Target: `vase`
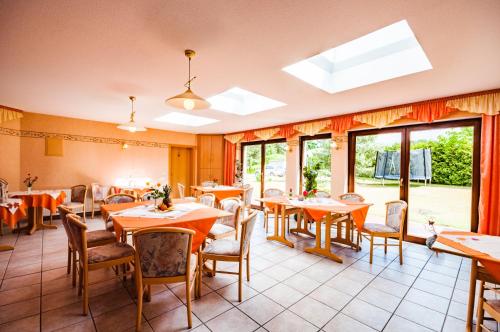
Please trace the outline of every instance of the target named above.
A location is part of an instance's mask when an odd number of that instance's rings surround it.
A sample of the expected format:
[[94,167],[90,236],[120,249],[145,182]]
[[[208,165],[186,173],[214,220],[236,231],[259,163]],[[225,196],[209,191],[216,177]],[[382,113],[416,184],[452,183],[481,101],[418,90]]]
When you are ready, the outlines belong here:
[[164,211],[168,209],[173,206],[173,204],[170,198],[164,198],[161,202],[161,203],[158,207],[159,210]]
[[27,187],[27,192],[29,196],[32,192],[32,187]]

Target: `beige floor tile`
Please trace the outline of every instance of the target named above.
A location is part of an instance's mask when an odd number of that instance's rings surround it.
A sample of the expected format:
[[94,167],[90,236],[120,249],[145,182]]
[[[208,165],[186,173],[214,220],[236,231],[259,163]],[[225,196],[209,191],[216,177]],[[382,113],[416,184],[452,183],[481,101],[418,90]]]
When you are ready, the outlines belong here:
[[1,285],[0,291],[4,291],[17,288],[21,288],[27,286],[38,284],[41,282],[41,273],[33,273],[35,274],[30,274],[22,276],[12,278],[8,279],[4,279]]
[[211,277],[203,276],[202,281],[204,283],[209,287],[214,290],[216,290],[224,287],[235,282],[237,282],[238,278],[238,276],[223,274],[218,273],[215,277]]
[[85,320],[83,321],[66,327],[61,329],[57,330],[57,332],[94,332],[96,331],[93,320]]
[[467,314],[467,305],[459,302],[451,301],[450,304],[447,314],[450,316],[463,320],[465,320],[465,318]]
[[124,289],[120,289],[118,290],[112,291],[101,295],[89,298],[89,302],[90,308],[94,317],[96,317],[105,313],[113,310],[117,308],[123,307],[133,302],[128,292]]
[[[227,286],[217,290],[217,293],[223,297],[228,301],[236,305],[239,304],[238,297],[238,283],[234,283]],[[245,301],[259,294],[257,291],[243,283],[242,286],[242,301]]]
[[256,323],[246,315],[236,308],[227,311],[206,323],[206,324],[211,331],[216,332],[236,331],[241,332],[248,332],[253,331],[260,326]]
[[19,288],[2,291],[0,293],[0,306],[27,300],[33,298],[40,296],[40,284],[34,284],[36,285],[31,285]]
[[384,292],[398,297],[403,298],[409,289],[409,287],[389,280],[380,277],[376,277],[369,285]]
[[259,273],[252,276],[249,282],[245,280],[244,282],[249,286],[259,292],[263,292],[267,289],[272,287],[278,283],[278,281],[271,277],[267,275],[262,273]]
[[0,325],[0,331],[4,332],[8,332],[39,331],[40,329],[40,315],[35,315],[13,321]]
[[251,299],[242,303],[237,307],[249,316],[254,320],[260,324],[264,324],[284,310],[284,308],[278,304],[266,297],[262,295],[257,295]]
[[311,323],[320,328],[325,325],[328,321],[334,317],[337,311],[310,297],[306,297],[301,300],[289,308],[289,310]]
[[[182,306],[161,315],[151,320],[150,324],[155,332],[169,332],[188,331],[187,312],[186,306]],[[192,325],[193,329],[200,326],[201,322],[193,313],[192,318]]]
[[351,279],[350,277],[344,276],[339,274],[333,278],[328,281],[325,285],[343,292],[348,294],[354,296],[360,292],[364,288],[368,282],[363,282]]
[[342,313],[361,322],[362,323],[373,328],[377,330],[382,330],[385,325],[391,317],[391,313],[375,306],[365,302],[357,299],[353,299],[342,311]]
[[416,303],[441,313],[446,314],[447,312],[450,300],[439,296],[437,296],[417,289],[411,288],[405,297],[405,299],[411,302]]
[[341,292],[325,285],[323,285],[315,290],[308,296],[323,303],[336,310],[341,310],[352,298],[352,296]]
[[454,287],[455,281],[456,279],[452,277],[438,273],[430,271],[423,269],[419,277],[420,278],[431,281],[450,287]]
[[169,290],[162,291],[164,292],[153,294],[150,302],[143,302],[143,307],[142,312],[145,318],[149,320],[162,314],[173,309],[183,305],[183,303]]
[[323,329],[324,331],[329,332],[343,332],[347,331],[364,332],[373,332],[377,331],[373,329],[352,318],[341,313],[338,313]]
[[375,287],[368,286],[360,292],[360,293],[356,298],[362,300],[389,312],[393,312],[398,306],[402,299],[374,288]]
[[445,315],[437,312],[433,310],[419,305],[405,300],[403,300],[401,304],[395,312],[397,315],[436,331],[439,331],[443,325]]
[[412,286],[412,285],[416,279],[416,277],[409,274],[403,273],[395,270],[389,269],[385,269],[385,270],[381,272],[379,276],[392,281],[400,283],[407,286]]
[[421,278],[417,278],[415,282],[412,287],[430,293],[446,298],[450,299],[452,296],[453,292],[453,288]]
[[284,311],[267,323],[264,328],[270,332],[302,332],[317,331],[318,329],[313,325],[300,317],[289,311]]
[[136,317],[136,313],[137,309],[135,304],[130,304],[124,307],[121,307],[112,311],[109,311],[102,315],[94,318],[94,321],[98,331],[121,331],[135,327]]
[[466,304],[468,303],[468,298],[469,292],[464,291],[455,288],[451,299],[454,301]]
[[39,314],[40,308],[40,298],[38,297],[32,299],[7,305],[0,307],[0,324],[4,323]]
[[296,274],[291,277],[283,282],[285,284],[304,294],[308,294],[321,285],[320,283],[314,280],[308,278],[301,274]]
[[82,305],[81,303],[75,303],[66,306],[42,313],[42,331],[51,331],[72,325],[79,323],[86,320],[91,320],[91,315],[83,316]]
[[292,288],[284,284],[280,283],[267,290],[262,293],[263,294],[282,306],[286,308],[292,305],[300,300],[304,295]]
[[47,311],[66,306],[73,303],[77,303],[81,302],[81,298],[77,294],[77,288],[70,288],[62,291],[42,296],[42,312]]
[[[185,299],[186,291],[185,285],[186,284],[182,283],[178,286],[170,289],[185,305],[186,302],[186,297]],[[202,282],[201,292],[201,296],[204,296],[209,293],[213,291],[213,290],[203,283]],[[193,288],[192,299],[193,301],[194,299],[194,290]]]
[[279,281],[283,281],[288,278],[295,274],[296,272],[280,265],[276,265],[263,271],[263,273],[267,275],[272,277],[274,279]]
[[11,278],[19,276],[22,276],[39,272],[41,271],[41,267],[39,263],[34,263],[36,264],[25,265],[21,265],[13,268],[7,267],[7,269],[5,273],[4,278]]
[[442,332],[450,332],[465,331],[466,324],[465,321],[448,316],[445,321],[443,327]]
[[376,275],[380,273],[384,268],[385,267],[375,264],[369,264],[371,263],[364,261],[360,260],[351,265],[351,269],[352,268],[362,271],[372,274]]
[[199,299],[192,302],[192,309],[198,318],[204,322],[205,322],[232,308],[233,306],[221,296],[214,292],[213,292]]
[[383,331],[386,332],[398,332],[402,331],[409,332],[431,332],[433,331],[422,326],[398,316],[394,315],[390,320],[386,326]]

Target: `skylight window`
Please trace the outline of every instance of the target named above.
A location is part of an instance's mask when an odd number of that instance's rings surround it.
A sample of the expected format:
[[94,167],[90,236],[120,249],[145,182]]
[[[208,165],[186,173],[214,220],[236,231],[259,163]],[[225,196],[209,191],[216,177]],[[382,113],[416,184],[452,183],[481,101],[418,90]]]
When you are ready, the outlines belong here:
[[157,118],[153,120],[155,121],[181,125],[186,126],[198,127],[214,123],[220,120],[205,117],[192,115],[184,113],[176,112],[172,112]]
[[287,104],[275,100],[237,87],[233,87],[217,95],[211,97],[207,99],[211,105],[211,109],[241,115],[247,115],[268,110],[286,105]]
[[308,83],[329,93],[334,93],[351,89],[431,69],[432,66],[406,20],[403,20],[326,51],[291,65],[283,68],[284,71]]

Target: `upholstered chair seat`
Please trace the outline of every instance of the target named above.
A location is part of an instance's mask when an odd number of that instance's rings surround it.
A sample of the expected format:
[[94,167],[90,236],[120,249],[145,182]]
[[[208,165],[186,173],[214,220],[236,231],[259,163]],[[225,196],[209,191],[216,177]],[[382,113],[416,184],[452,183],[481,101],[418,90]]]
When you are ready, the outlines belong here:
[[224,239],[219,239],[221,240],[216,240],[210,243],[204,248],[203,253],[204,254],[228,256],[239,256],[240,252],[240,242],[236,240]]
[[368,231],[375,233],[399,233],[399,231],[392,227],[387,225],[375,223],[366,223],[364,224],[364,228],[367,232]]
[[90,248],[88,250],[88,263],[91,264],[114,260],[134,255],[134,248],[126,243],[116,242],[116,243]]
[[114,233],[109,231],[103,230],[96,230],[94,231],[88,231],[87,234],[87,245],[89,248],[95,246],[95,244],[105,242],[109,243],[114,242],[116,242],[116,237]]
[[71,211],[71,213],[81,213],[85,222],[86,214],[86,207],[87,185],[77,185],[72,187],[71,188],[71,197],[70,202],[65,203],[66,208]]
[[217,239],[225,237],[236,236],[236,231],[237,230],[232,227],[222,224],[214,224],[211,229],[210,232],[209,237],[213,239]]
[[213,226],[208,234],[207,238],[214,240],[231,237],[237,240],[238,236],[239,223],[241,208],[241,200],[236,197],[229,197],[231,198],[226,198],[220,201],[220,208],[225,211],[233,214],[226,217],[219,218]]

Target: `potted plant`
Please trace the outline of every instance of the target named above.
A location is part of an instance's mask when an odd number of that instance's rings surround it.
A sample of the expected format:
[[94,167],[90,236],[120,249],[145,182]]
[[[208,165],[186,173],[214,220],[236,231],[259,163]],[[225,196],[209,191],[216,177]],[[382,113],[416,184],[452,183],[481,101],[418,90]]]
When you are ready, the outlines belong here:
[[[164,211],[170,209],[173,205],[172,198],[171,200],[172,187],[166,183],[163,187],[160,183],[157,183],[156,187],[151,187],[152,198],[153,197],[155,201],[155,207],[162,211]],[[157,199],[161,199],[161,203],[157,206]]]
[[27,187],[27,190],[28,194],[31,194],[32,190],[32,187],[34,183],[38,180],[38,176],[33,177],[32,178],[30,173],[28,173],[27,176],[23,182]]
[[305,189],[302,195],[306,198],[310,198],[315,197],[315,196],[317,192],[317,181],[318,171],[320,167],[319,163],[315,163],[315,164],[306,165],[303,170],[303,175],[305,179]]

